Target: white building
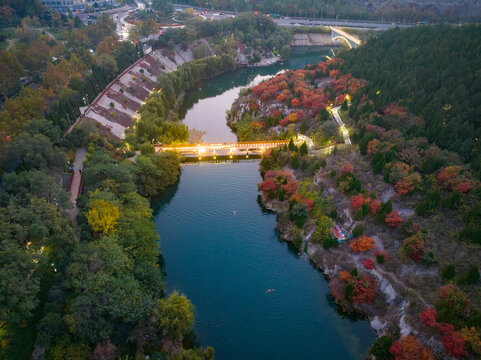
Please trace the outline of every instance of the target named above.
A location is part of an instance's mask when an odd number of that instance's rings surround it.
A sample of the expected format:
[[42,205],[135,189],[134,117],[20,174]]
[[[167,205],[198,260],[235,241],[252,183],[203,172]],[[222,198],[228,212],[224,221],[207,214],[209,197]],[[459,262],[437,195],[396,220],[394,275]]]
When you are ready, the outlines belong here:
[[53,10],[61,13],[65,13],[69,11],[84,13],[86,8],[97,9],[101,9],[107,7],[116,6],[116,0],[40,0],[42,4]]

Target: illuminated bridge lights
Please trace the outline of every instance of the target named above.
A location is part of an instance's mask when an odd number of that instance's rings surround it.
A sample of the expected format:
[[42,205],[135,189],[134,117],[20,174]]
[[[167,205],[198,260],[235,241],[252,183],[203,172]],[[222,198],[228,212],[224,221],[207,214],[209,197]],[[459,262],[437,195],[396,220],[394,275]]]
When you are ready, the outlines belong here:
[[289,140],[273,140],[269,141],[262,141],[221,143],[206,143],[178,145],[155,145],[156,151],[174,151],[180,153],[196,153],[200,156],[207,153],[212,153],[215,157],[220,152],[224,151],[229,153],[229,155],[233,155],[237,151],[258,152],[264,153],[265,149],[277,147],[288,144]]

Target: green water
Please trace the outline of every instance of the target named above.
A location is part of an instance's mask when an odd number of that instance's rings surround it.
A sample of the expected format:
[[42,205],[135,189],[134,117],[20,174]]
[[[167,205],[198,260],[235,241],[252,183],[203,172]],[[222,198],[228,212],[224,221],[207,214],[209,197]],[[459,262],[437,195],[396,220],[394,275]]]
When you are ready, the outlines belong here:
[[[168,292],[176,289],[186,294],[196,307],[195,331],[200,345],[214,345],[217,359],[251,360],[260,359],[364,359],[375,337],[367,321],[357,321],[346,318],[337,312],[330,296],[327,281],[310,263],[306,255],[299,256],[280,240],[276,228],[276,215],[263,211],[258,202],[257,184],[261,181],[257,161],[244,161],[237,163],[210,164],[204,163],[183,166],[180,181],[153,202],[156,226],[161,238],[160,247],[165,268]],[[284,66],[270,68],[248,69],[216,78],[189,96],[191,107],[187,115],[201,120],[205,115],[219,132],[215,136],[211,133],[213,141],[227,141],[231,131],[225,125],[225,114],[216,115],[221,109],[228,108],[237,95],[229,92],[234,88],[245,85],[257,75],[274,74]],[[305,63],[319,60],[306,57],[291,67],[302,67]],[[200,105],[210,100],[206,116]]]

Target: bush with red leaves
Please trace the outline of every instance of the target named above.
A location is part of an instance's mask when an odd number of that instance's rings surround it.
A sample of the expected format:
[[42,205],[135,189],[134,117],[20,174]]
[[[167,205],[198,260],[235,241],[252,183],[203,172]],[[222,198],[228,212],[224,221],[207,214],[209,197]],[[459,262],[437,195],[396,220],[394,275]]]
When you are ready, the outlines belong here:
[[391,212],[387,214],[385,218],[385,222],[387,226],[393,228],[398,226],[402,224],[403,220],[400,216],[398,212],[396,210],[392,210]]
[[373,299],[377,296],[377,287],[378,283],[374,279],[367,275],[363,275],[360,279],[356,279],[353,284],[354,286],[354,291],[351,297],[352,301],[356,304],[360,304],[364,303],[371,304]]
[[370,202],[369,207],[371,214],[375,216],[377,215],[381,208],[381,204],[379,200],[375,199]]
[[466,343],[465,341],[459,332],[457,332],[452,324],[443,323],[438,326],[443,335],[442,340],[443,345],[445,349],[449,354],[458,359],[462,357],[467,354],[465,347]]
[[436,325],[436,309],[429,309],[427,306],[423,311],[423,312],[419,314],[421,321],[427,326],[431,327],[435,327]]
[[407,335],[399,340],[394,342],[389,351],[394,355],[395,360],[435,360],[429,348],[425,347],[412,335]]
[[372,270],[374,267],[374,263],[372,259],[369,258],[363,261],[363,266],[368,270]]
[[367,204],[368,199],[365,198],[364,195],[360,194],[356,195],[354,195],[351,199],[351,204],[354,210],[356,211],[360,209],[366,202]]
[[341,166],[340,171],[341,176],[344,176],[348,174],[353,174],[354,172],[353,166],[349,163],[345,163]]
[[405,254],[412,258],[416,262],[420,262],[425,251],[425,243],[423,234],[419,230],[419,232],[408,238],[404,240],[403,246],[403,250]]

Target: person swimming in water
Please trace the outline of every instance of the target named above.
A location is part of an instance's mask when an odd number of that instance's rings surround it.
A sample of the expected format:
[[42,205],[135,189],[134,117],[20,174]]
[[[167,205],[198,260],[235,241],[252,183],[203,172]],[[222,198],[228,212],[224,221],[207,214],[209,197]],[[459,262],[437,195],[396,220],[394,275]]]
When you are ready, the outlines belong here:
[[233,215],[236,215],[236,210],[234,209],[233,211]]

